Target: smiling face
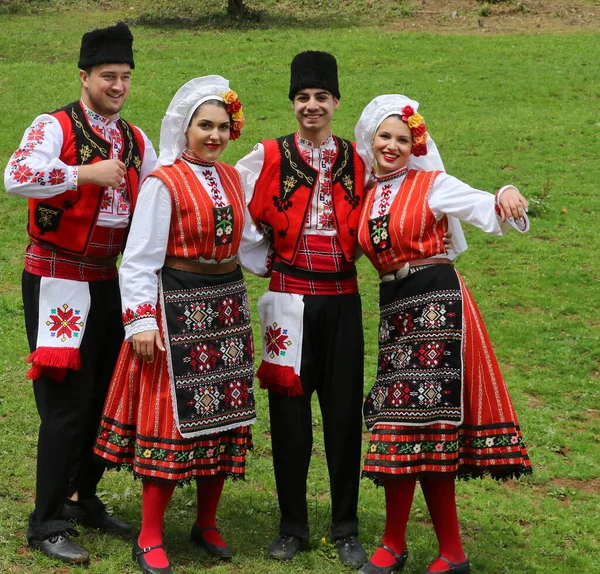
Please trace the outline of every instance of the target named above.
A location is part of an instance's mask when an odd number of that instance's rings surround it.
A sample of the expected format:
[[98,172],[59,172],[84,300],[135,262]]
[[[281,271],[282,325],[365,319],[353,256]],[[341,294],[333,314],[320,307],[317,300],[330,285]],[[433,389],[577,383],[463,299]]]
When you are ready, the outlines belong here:
[[331,131],[331,124],[333,116],[333,112],[338,108],[339,102],[329,91],[318,88],[306,88],[297,92],[291,104],[298,122],[300,135],[318,145],[328,137]]
[[230,139],[230,130],[231,120],[225,108],[213,103],[207,102],[199,107],[195,112],[185,133],[187,140],[187,146],[194,156],[209,161],[216,161],[228,144]]
[[413,139],[411,131],[407,124],[399,116],[390,116],[383,121],[378,128],[374,138],[372,146],[375,159],[377,166],[377,172],[381,175],[386,175],[406,166],[410,157]]
[[80,77],[82,85],[82,98],[85,104],[93,111],[107,118],[112,119],[121,111],[128,97],[131,79],[131,69],[129,64],[99,64],[87,70],[80,70]]

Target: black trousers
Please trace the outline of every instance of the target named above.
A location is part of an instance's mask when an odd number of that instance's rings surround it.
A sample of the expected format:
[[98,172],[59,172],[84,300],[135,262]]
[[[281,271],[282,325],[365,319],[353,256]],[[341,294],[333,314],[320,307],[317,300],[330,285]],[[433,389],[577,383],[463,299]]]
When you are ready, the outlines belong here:
[[[35,509],[30,521],[33,530],[51,520],[60,519],[65,498],[77,490],[81,500],[95,496],[96,488],[104,470],[102,459],[93,455],[92,451],[106,395],[124,336],[118,279],[90,282],[91,307],[80,348],[81,358],[81,370],[69,370],[63,381],[57,382],[44,376],[33,382],[34,396],[41,421],[38,442]],[[26,328],[30,349],[34,350],[36,346],[39,306],[40,283],[41,277],[23,271],[22,288]]]
[[304,324],[301,372],[304,394],[299,397],[289,397],[269,391],[270,420],[274,469],[281,516],[280,533],[308,539],[307,478],[313,443],[311,405],[311,394],[316,390],[322,414],[324,439],[330,482],[332,509],[332,535],[335,540],[358,532],[357,510],[361,462],[362,416],[364,350],[360,296],[356,294],[330,296],[304,296]]

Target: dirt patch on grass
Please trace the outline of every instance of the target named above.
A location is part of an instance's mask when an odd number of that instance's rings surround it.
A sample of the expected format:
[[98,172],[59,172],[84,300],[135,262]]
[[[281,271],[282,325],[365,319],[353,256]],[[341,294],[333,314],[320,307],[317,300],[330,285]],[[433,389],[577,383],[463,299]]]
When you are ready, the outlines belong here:
[[526,403],[529,408],[533,410],[543,407],[545,405],[545,401],[542,397],[534,395],[527,393],[522,393],[526,398]]
[[562,0],[511,0],[499,3],[487,3],[474,0],[455,0],[451,1],[427,0],[412,1],[414,15],[397,20],[386,27],[390,29],[398,28],[432,32],[469,33],[485,34],[490,33],[572,32],[586,30],[592,31],[599,29],[600,15],[600,3],[581,0],[572,0],[567,3]]
[[565,478],[555,478],[550,480],[550,483],[554,488],[568,491],[569,490],[579,491],[597,496],[600,491],[600,478],[595,478],[586,480]]

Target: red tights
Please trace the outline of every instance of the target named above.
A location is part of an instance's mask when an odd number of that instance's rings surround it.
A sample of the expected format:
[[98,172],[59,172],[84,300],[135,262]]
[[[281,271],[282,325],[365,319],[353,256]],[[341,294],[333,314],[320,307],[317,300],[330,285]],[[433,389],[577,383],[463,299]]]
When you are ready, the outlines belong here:
[[[419,478],[426,502],[435,530],[439,546],[439,555],[445,557],[455,563],[460,563],[466,560],[461,540],[456,507],[454,476],[449,475],[423,475]],[[389,480],[385,481],[386,513],[386,524],[382,543],[394,550],[400,556],[406,546],[406,528],[412,504],[416,482],[416,477],[408,477],[395,480]],[[388,552],[380,547],[371,559],[376,566],[387,567],[394,563],[396,559]],[[429,567],[429,571],[442,572],[450,568],[446,562],[436,559]]]
[[[142,497],[142,523],[138,543],[142,548],[150,546],[162,545],[162,533],[165,513],[173,492],[175,484],[160,484],[150,481],[144,481]],[[197,516],[196,523],[199,528],[216,527],[216,514],[224,482],[224,477],[219,475],[214,477],[197,477]],[[168,567],[169,563],[164,549],[160,548],[148,552],[144,556],[149,565],[156,568]],[[217,530],[205,530],[201,533],[207,542],[225,547],[225,543]]]

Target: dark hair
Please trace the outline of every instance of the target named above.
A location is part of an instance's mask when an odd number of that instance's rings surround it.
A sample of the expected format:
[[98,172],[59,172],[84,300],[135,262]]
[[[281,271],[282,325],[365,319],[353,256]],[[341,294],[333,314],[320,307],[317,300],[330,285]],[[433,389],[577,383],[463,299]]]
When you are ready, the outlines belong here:
[[[198,106],[190,119],[189,127],[199,111],[203,106],[207,105],[211,105],[215,106],[220,107],[226,110],[228,105],[223,101],[216,99],[205,100],[200,106]],[[231,114],[228,113],[231,122],[233,123],[232,119]]]

